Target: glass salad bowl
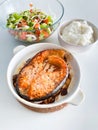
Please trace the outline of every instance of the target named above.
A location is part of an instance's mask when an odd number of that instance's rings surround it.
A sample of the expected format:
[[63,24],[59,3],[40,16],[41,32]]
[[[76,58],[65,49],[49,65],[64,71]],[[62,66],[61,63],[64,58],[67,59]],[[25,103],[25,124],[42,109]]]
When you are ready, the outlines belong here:
[[14,38],[19,40],[21,41],[33,43],[36,42],[40,42],[40,41],[45,39],[51,35],[57,28],[59,25],[64,13],[64,8],[60,1],[56,0],[48,0],[50,1],[44,0],[24,0],[26,1],[20,0],[15,0],[17,1],[11,0],[2,0],[0,3],[0,10],[1,8],[0,15],[0,26],[3,28],[7,28],[9,32]]

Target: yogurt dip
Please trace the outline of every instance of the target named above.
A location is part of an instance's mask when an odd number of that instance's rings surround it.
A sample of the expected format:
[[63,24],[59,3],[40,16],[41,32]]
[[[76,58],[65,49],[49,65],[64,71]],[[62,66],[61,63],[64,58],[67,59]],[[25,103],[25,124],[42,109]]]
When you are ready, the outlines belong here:
[[70,44],[76,45],[80,45],[85,46],[93,43],[94,41],[94,31],[92,27],[86,22],[88,21],[74,21],[72,22],[66,26],[65,27],[62,32],[62,36],[64,41]]

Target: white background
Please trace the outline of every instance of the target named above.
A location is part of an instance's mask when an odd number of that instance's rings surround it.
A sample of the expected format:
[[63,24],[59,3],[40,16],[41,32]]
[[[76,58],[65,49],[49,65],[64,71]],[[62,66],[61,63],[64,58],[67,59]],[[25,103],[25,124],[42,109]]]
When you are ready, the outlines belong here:
[[[1,29],[0,32],[0,130],[98,130],[98,45],[97,45],[90,51],[84,54],[77,54],[76,56],[78,60],[81,67],[82,78],[81,79],[81,87],[85,94],[85,101],[79,106],[73,106],[69,105],[69,106],[59,111],[52,113],[42,114],[44,113],[37,113],[27,109],[20,104],[18,103],[9,90],[6,79],[6,73],[8,64],[13,56],[13,48],[18,45],[23,44],[22,42],[19,42],[15,40],[10,36],[6,30]],[[61,0],[65,8],[65,12],[62,21],[68,21],[75,18],[82,18],[92,22],[94,24],[98,27],[98,1],[96,0]],[[58,44],[57,35],[57,30],[50,38],[45,41],[52,42]]]

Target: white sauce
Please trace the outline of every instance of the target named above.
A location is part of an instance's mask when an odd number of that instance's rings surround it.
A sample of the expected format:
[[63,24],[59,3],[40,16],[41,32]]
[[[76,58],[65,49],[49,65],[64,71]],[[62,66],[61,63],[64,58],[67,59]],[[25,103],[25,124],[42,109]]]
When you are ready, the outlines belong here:
[[62,34],[63,39],[65,42],[77,45],[82,45],[83,46],[88,45],[94,42],[94,35],[93,37],[94,33],[94,32],[91,26],[89,25],[88,24],[86,21],[74,21],[68,25],[63,29]]

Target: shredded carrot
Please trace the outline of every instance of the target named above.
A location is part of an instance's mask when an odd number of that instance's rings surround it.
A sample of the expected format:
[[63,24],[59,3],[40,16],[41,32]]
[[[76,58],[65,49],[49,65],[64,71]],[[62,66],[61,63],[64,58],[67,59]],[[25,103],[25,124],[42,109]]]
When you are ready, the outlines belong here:
[[49,33],[47,31],[43,30],[42,31],[43,35],[44,33],[44,37],[48,37],[49,35]]
[[34,27],[36,28],[34,29],[36,29],[40,28],[40,24],[38,23],[36,23]]
[[43,20],[44,23],[48,24],[49,20],[47,19]]
[[31,3],[28,5],[31,7],[33,7],[33,4]]

